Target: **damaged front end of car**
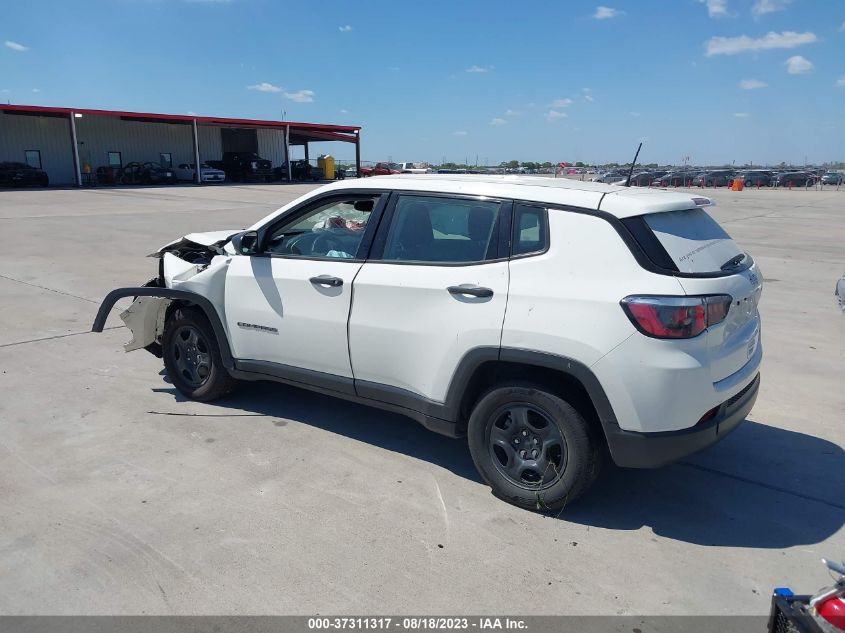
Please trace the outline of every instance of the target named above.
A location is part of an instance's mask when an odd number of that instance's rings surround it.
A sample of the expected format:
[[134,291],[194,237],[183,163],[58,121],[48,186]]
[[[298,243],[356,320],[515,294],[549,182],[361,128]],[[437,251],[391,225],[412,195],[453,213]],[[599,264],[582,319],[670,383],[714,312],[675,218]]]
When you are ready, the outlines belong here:
[[[160,358],[162,354],[162,338],[165,322],[170,311],[175,305],[196,305],[203,310],[218,335],[225,335],[224,302],[225,272],[234,253],[230,239],[241,231],[217,231],[215,232],[189,234],[163,247],[148,256],[159,259],[158,275],[140,287],[115,289],[107,295],[101,305],[91,331],[101,332],[112,307],[121,297],[134,297],[132,304],[118,316],[132,333],[132,339],[123,346],[126,352],[143,348]],[[227,360],[224,354],[224,366]]]

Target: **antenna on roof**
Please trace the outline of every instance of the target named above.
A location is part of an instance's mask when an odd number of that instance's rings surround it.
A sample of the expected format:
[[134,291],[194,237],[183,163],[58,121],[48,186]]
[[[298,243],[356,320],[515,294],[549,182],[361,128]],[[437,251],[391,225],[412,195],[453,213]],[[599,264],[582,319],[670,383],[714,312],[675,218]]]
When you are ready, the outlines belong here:
[[640,142],[630,169],[628,178],[627,178],[625,186],[630,188],[630,183],[635,165],[642,146],[642,142]]

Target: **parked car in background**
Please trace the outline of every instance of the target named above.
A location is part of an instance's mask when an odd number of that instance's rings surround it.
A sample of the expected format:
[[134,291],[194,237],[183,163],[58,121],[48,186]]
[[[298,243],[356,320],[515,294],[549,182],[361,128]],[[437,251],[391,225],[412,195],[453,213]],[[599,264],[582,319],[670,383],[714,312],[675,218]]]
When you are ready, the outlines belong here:
[[680,171],[678,172],[671,172],[662,176],[653,183],[655,186],[666,187],[688,187],[692,185],[696,175],[695,173],[688,171]]
[[627,179],[627,174],[615,171],[607,172],[596,176],[591,180],[594,182],[598,182],[606,184],[610,184],[619,182]]
[[397,164],[398,169],[401,173],[410,174],[417,174],[434,173],[431,169],[419,166],[412,162],[401,162]]
[[[292,180],[300,181],[311,180],[315,182],[324,179],[324,172],[321,167],[312,165],[310,162],[303,159],[291,161],[291,176]],[[275,179],[280,180],[286,180],[288,176],[287,164],[284,163],[278,167],[274,168],[273,173]]]
[[49,185],[49,179],[47,174],[44,170],[33,167],[25,163],[19,162],[0,162],[0,186],[14,187],[35,185],[45,187]]
[[631,186],[646,187],[650,186],[654,180],[659,178],[662,174],[658,174],[653,172],[643,172],[631,175],[630,184]]
[[271,161],[262,158],[253,152],[224,152],[221,161],[205,161],[210,167],[224,171],[227,179],[237,182],[245,181],[271,181],[274,175]]
[[696,186],[709,187],[718,187],[730,185],[734,177],[734,172],[730,170],[718,170],[716,171],[705,172],[696,177],[693,184]]
[[119,173],[119,181],[123,184],[172,184],[177,182],[175,171],[171,168],[164,167],[152,162],[130,162],[121,169]]
[[[200,172],[201,182],[221,182],[225,181],[225,171],[211,167],[206,163],[200,164]],[[196,165],[193,163],[181,163],[175,170],[178,180],[185,181],[195,182],[196,178]]]
[[772,183],[774,173],[767,170],[751,170],[739,173],[736,177],[742,180],[745,187],[770,186]]
[[838,185],[845,184],[845,174],[839,172],[833,171],[829,171],[822,175],[821,180],[821,184],[832,185]]
[[360,176],[364,177],[399,174],[402,173],[397,163],[377,162],[373,167],[366,167],[362,166],[360,170]]
[[[762,354],[758,307],[763,281],[754,261],[706,211],[712,201],[700,195],[588,185],[569,179],[508,179],[495,176],[404,176],[324,185],[242,230],[192,233],[159,249],[158,275],[144,286],[115,289],[101,304],[92,331],[102,331],[111,308],[121,297],[136,297],[121,316],[133,336],[126,350],[145,349],[162,359],[168,380],[186,398],[206,402],[226,396],[242,381],[274,380],[403,414],[448,437],[464,437],[481,477],[501,500],[533,510],[562,509],[590,487],[607,458],[625,467],[650,468],[677,461],[724,438],[746,418],[758,395]],[[736,439],[755,451],[753,436]],[[561,327],[561,315],[579,315]]]
[[791,186],[796,187],[804,187],[814,185],[816,181],[816,175],[809,172],[801,171],[797,171],[795,172],[783,172],[779,173],[774,176],[774,184],[779,187],[787,187]]

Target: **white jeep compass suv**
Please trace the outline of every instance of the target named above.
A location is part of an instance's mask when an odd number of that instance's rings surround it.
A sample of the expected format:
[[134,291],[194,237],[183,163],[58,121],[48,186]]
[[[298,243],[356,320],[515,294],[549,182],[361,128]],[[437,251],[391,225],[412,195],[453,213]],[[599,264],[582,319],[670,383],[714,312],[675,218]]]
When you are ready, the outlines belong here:
[[111,306],[121,297],[137,297],[121,316],[134,335],[126,350],[144,348],[162,358],[172,384],[187,397],[205,402],[226,395],[242,380],[278,381],[405,414],[438,433],[466,438],[479,473],[500,498],[526,508],[559,508],[588,489],[605,457],[624,467],[654,467],[674,461],[720,440],[746,417],[757,398],[761,358],[759,304],[762,283],[755,264],[707,213],[708,199],[685,194],[548,178],[424,175],[383,177],[324,185],[242,231],[191,234],[159,250],[159,275],[145,286],[113,290],[103,302],[92,329],[101,331]]

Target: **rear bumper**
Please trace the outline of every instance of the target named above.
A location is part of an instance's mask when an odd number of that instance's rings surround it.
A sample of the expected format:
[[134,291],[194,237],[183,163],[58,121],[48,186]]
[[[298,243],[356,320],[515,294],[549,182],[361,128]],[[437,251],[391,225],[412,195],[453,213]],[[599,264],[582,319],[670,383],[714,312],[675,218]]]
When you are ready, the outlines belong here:
[[677,461],[689,455],[704,449],[722,439],[742,422],[751,410],[757,398],[761,376],[757,374],[750,383],[737,394],[722,404],[714,418],[703,424],[685,430],[650,433],[633,432],[605,426],[605,432],[613,461],[619,466],[635,468],[654,468]]

